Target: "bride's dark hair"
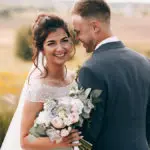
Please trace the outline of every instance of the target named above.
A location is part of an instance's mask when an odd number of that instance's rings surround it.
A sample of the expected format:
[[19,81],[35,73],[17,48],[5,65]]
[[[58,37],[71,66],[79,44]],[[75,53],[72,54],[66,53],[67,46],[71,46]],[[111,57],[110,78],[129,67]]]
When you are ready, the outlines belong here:
[[[35,68],[30,74],[31,75],[35,69],[41,70],[40,71],[43,76],[43,73],[41,69],[39,67],[39,55],[43,50],[43,44],[49,33],[54,32],[59,28],[61,28],[66,32],[67,36],[71,38],[72,40],[72,37],[69,31],[67,24],[64,20],[59,17],[55,15],[40,14],[35,21],[32,28],[32,32],[33,46],[33,55],[32,60],[34,64]],[[45,73],[43,77],[46,77],[48,75],[48,71],[45,65],[44,64],[44,56],[42,56],[42,66],[44,69]],[[72,57],[74,56],[75,52],[74,43],[73,45],[73,53]]]

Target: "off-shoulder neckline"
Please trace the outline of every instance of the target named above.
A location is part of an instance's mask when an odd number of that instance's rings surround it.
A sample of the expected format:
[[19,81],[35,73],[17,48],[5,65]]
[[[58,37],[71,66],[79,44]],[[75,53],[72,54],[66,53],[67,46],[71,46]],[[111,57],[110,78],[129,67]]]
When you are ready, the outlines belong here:
[[70,82],[63,86],[58,86],[60,85],[56,86],[58,85],[53,85],[45,83],[46,81],[46,79],[42,79],[40,76],[40,74],[35,75],[37,76],[32,76],[32,79],[30,79],[34,81],[33,82],[31,81],[33,84],[36,83],[37,83],[43,86],[48,88],[52,88],[57,89],[55,88],[60,89],[64,89],[69,87],[73,85],[76,81],[75,82],[76,75],[74,71],[68,70],[68,75],[69,73],[71,77],[72,75],[72,80]]
[[55,88],[60,89],[65,89],[70,87],[75,83],[75,79],[73,79],[73,81],[69,83],[64,86],[55,86],[43,83],[40,83],[44,86],[49,88],[53,88],[57,89]]

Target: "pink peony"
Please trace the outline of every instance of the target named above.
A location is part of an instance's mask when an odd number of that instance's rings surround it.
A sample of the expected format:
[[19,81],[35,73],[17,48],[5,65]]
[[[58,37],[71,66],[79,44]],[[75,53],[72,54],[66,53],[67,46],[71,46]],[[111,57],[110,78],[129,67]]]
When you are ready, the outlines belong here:
[[69,135],[69,131],[66,129],[62,129],[60,135],[61,133],[61,137],[65,137]]
[[78,122],[79,120],[79,115],[76,113],[72,113],[71,116],[73,124],[74,123]]

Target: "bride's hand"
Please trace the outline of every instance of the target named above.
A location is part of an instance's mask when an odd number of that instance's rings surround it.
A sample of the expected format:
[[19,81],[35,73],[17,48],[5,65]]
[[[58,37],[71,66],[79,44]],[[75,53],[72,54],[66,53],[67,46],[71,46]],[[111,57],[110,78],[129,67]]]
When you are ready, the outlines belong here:
[[81,145],[78,141],[84,137],[82,135],[81,137],[81,132],[77,131],[79,130],[73,129],[70,134],[66,137],[63,138],[62,142],[58,144],[60,147],[70,147],[77,146]]

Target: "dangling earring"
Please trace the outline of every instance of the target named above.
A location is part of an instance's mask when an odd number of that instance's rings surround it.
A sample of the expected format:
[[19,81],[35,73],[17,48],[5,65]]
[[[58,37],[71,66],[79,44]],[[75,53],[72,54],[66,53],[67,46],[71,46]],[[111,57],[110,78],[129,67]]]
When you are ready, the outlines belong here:
[[64,79],[66,79],[67,75],[67,67],[68,66],[64,65],[65,73]]
[[48,74],[48,71],[46,61],[45,54],[43,50],[41,51],[42,55],[42,66],[44,70],[44,76],[45,78]]
[[69,60],[71,60],[74,56],[76,52],[76,49],[74,43],[71,41],[72,48],[70,53],[70,57]]

